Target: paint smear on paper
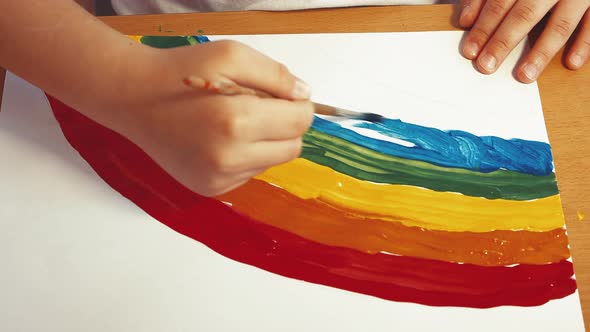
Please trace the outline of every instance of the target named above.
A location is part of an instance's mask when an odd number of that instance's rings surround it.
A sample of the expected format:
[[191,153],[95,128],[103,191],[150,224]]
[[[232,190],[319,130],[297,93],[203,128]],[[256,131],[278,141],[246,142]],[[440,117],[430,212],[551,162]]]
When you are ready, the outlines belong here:
[[461,193],[465,195],[488,198],[498,198],[518,200],[527,200],[559,194],[554,173],[542,176],[538,176],[501,169],[487,173],[460,168],[442,167],[426,162],[402,158],[379,152],[311,128],[304,136],[304,146],[302,157],[311,161],[328,167],[361,180],[382,183],[410,185],[422,187],[438,191],[445,191]]
[[[400,221],[391,222],[359,216],[323,203],[317,199],[305,200],[293,195],[282,189],[258,180],[253,180],[239,188],[218,198],[230,203],[232,208],[262,223],[283,229],[304,238],[320,243],[332,246],[349,248],[372,254],[383,252],[391,254],[417,257],[452,262],[460,262],[488,266],[498,266],[522,263],[533,264],[555,263],[570,257],[565,229],[560,228],[546,232],[512,231],[496,231],[480,233],[466,232],[451,232],[404,226]],[[268,202],[263,205],[259,202]]]
[[[462,131],[446,131],[388,119],[383,124],[355,123],[356,129],[391,138],[387,141],[369,137],[321,118],[316,118],[312,129],[305,135],[303,157],[271,169],[245,185],[216,199],[201,197],[179,184],[139,148],[120,135],[98,124],[49,96],[52,108],[66,138],[104,181],[163,224],[204,244],[221,255],[284,276],[396,301],[442,306],[485,308],[500,306],[538,306],[574,293],[576,288],[549,144],[539,142],[475,135]],[[205,37],[157,37],[133,36],[134,41],[161,48],[195,45],[209,40]],[[410,144],[396,144],[396,139]]]
[[381,123],[359,122],[356,127],[373,130],[383,135],[413,143],[412,147],[397,144],[364,136],[333,122],[316,117],[312,127],[323,132],[383,153],[405,158],[429,162],[441,166],[465,168],[485,172],[489,172],[501,169],[523,172],[535,175],[547,175],[552,173],[553,167],[551,150],[548,144],[541,142],[513,139],[508,140],[493,136],[484,136],[480,137],[467,132],[458,130],[446,131],[403,122],[399,120],[387,119]]
[[399,221],[407,226],[414,226],[437,230],[483,232],[497,230],[516,230],[545,231],[563,227],[564,221],[560,199],[557,195],[530,201],[492,200],[453,193],[439,192],[411,186],[389,185],[377,184],[358,180],[320,165],[315,164],[304,159],[296,159],[288,163],[268,170],[255,178],[278,186],[303,199],[316,199],[352,214],[383,220]]
[[328,245],[306,239],[283,229],[262,223],[239,213],[218,200],[201,197],[182,186],[165,172],[139,148],[120,135],[92,121],[51,97],[50,103],[67,140],[108,184],[161,222],[181,233],[201,242],[226,257],[285,276],[374,296],[389,300],[411,302],[435,306],[457,306],[483,308],[506,305],[535,306],[572,294],[576,289],[572,264],[567,260],[541,265],[520,264],[516,266],[480,266],[472,264],[460,264],[416,257],[366,253],[352,249]]

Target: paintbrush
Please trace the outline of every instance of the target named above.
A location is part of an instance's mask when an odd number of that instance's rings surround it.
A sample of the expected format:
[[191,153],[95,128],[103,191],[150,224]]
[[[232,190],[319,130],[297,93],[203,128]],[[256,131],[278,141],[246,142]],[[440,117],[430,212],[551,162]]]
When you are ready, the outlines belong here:
[[[196,76],[189,76],[183,80],[184,84],[189,87],[208,91],[213,93],[231,96],[232,95],[253,95],[265,98],[275,98],[271,95],[262,91],[241,86],[232,81],[216,81],[212,82]],[[317,114],[347,118],[371,122],[380,122],[383,120],[383,116],[373,113],[366,113],[358,112],[319,103],[313,102],[314,112]]]

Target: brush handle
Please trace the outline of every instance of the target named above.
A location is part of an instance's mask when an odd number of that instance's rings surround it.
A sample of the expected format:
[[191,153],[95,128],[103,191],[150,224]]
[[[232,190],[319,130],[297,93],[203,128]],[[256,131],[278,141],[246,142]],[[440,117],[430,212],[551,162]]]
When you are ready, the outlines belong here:
[[[190,87],[208,91],[214,93],[230,96],[235,95],[254,95],[263,98],[273,98],[275,97],[263,91],[262,91],[241,86],[231,81],[223,82],[218,81],[212,82],[196,76],[189,76],[184,81],[185,85]],[[327,105],[313,102],[314,109],[314,113],[323,115],[355,118],[359,116],[358,113]]]

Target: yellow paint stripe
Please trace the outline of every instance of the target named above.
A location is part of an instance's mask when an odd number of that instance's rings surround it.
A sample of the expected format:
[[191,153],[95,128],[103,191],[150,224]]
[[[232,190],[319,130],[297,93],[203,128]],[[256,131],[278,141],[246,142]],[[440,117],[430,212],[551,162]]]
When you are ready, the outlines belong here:
[[421,227],[433,230],[484,232],[496,230],[513,230],[546,231],[563,227],[564,219],[559,195],[529,201],[495,200],[466,196],[458,193],[440,192],[413,186],[382,184],[361,181],[304,159],[299,158],[288,163],[270,169],[255,178],[280,187],[303,199],[317,199],[334,207],[358,216],[400,222],[407,226]]

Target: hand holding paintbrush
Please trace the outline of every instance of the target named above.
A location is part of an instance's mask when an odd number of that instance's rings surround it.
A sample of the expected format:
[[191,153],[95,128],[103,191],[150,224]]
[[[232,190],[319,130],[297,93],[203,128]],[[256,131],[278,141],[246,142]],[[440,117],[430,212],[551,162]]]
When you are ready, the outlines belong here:
[[[184,79],[184,84],[192,88],[200,89],[214,93],[230,96],[235,95],[252,95],[264,98],[273,98],[275,97],[263,91],[253,89],[241,86],[231,81],[211,81],[195,76],[190,76]],[[317,114],[340,117],[372,122],[380,122],[384,119],[381,115],[373,113],[366,113],[356,112],[333,106],[313,102],[314,112]]]

